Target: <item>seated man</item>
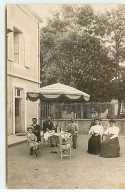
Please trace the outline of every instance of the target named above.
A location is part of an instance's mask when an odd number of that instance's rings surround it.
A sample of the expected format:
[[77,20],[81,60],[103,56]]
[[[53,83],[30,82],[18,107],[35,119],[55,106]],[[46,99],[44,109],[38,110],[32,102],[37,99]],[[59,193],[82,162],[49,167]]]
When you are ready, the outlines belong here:
[[50,130],[54,130],[54,125],[51,119],[51,117],[47,117],[47,121],[46,119],[43,123],[43,132],[46,133],[46,131]]
[[33,122],[32,126],[34,127],[34,134],[35,134],[37,138],[37,142],[40,142],[41,141],[40,130],[40,125],[37,124],[37,118],[32,118],[32,122]]
[[52,147],[56,146],[56,137],[52,135],[51,137],[51,132],[49,133],[47,132],[54,130],[55,129],[54,126],[53,121],[52,123],[51,117],[47,117],[47,121],[46,119],[43,123],[43,129],[44,135],[48,136],[45,138],[48,139],[49,138],[51,144],[51,148]]
[[72,134],[73,148],[76,149],[77,138],[78,128],[78,124],[76,123],[74,118],[71,118],[71,123],[68,125],[67,130],[68,132]]

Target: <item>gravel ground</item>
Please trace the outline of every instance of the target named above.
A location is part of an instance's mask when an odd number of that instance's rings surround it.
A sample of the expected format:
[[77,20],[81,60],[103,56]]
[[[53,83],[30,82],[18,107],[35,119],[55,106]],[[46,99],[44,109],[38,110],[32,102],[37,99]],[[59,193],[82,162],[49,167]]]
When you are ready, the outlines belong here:
[[44,144],[38,154],[38,157],[27,155],[26,143],[21,144],[8,148],[8,158],[7,162],[8,168],[8,173],[7,177],[8,181],[7,186],[12,189],[120,189],[125,189],[125,136],[120,136],[121,157],[117,158],[103,158],[96,155],[91,155],[87,154],[87,148],[88,140],[89,136],[85,135],[78,135],[78,144],[77,149],[72,149],[72,158],[70,159],[66,157],[61,161],[58,154],[51,152],[53,148],[48,146],[48,144]]

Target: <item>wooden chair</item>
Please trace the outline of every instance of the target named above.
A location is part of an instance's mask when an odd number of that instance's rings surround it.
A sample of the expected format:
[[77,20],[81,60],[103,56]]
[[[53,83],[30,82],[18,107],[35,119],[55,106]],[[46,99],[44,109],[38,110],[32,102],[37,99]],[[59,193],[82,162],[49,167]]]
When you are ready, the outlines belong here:
[[71,147],[72,137],[71,136],[69,137],[65,137],[66,134],[64,133],[62,133],[59,137],[58,152],[62,161],[63,157],[67,157],[68,156],[71,160]]

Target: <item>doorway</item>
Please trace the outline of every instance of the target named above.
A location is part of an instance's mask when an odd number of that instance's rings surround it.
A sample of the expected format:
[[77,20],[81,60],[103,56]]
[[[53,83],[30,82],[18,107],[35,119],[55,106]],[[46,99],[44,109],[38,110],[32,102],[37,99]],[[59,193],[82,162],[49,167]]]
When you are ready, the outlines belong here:
[[21,131],[21,99],[17,98],[15,98],[15,133],[20,133]]
[[26,110],[25,112],[26,108],[25,103],[26,98],[25,93],[25,89],[20,87],[15,87],[14,85],[13,90],[13,134],[20,133],[21,133],[25,132],[26,128],[26,119],[25,121],[26,115],[25,117]]

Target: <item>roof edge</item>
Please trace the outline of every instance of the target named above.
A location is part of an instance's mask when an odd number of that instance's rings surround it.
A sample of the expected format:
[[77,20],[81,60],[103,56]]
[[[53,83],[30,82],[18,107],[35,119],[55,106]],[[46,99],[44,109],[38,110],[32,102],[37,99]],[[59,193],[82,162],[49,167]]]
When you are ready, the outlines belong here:
[[22,9],[27,12],[28,10],[28,12],[34,19],[38,24],[38,22],[42,23],[43,21],[36,13],[36,12],[32,10],[33,9],[29,7],[29,4],[15,4]]

